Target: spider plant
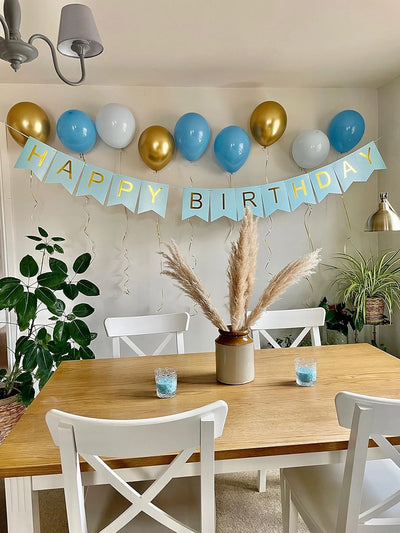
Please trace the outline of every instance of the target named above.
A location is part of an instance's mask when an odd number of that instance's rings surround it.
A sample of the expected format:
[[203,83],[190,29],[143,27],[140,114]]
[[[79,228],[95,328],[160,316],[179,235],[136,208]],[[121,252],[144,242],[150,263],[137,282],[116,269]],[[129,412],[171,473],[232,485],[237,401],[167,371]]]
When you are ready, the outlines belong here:
[[336,287],[338,298],[355,311],[354,320],[359,332],[365,322],[366,305],[369,298],[383,298],[390,320],[394,307],[400,308],[400,250],[387,252],[380,255],[364,256],[360,251],[356,250],[356,257],[345,253],[341,253],[334,256],[342,263],[338,265],[328,265],[335,273],[335,278],[331,284]]

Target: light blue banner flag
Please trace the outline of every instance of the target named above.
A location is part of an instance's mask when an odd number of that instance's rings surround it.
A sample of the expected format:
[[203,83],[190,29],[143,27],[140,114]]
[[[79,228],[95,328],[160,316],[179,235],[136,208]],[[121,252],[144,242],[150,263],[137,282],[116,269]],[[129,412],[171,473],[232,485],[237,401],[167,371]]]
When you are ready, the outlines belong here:
[[237,213],[237,219],[240,220],[243,218],[244,211],[247,205],[249,205],[254,216],[264,217],[261,189],[261,186],[254,186],[250,187],[235,188],[236,195]]
[[341,194],[342,192],[333,167],[332,165],[328,165],[313,171],[310,171],[309,174],[313,189],[318,202],[320,202],[329,194]]
[[135,212],[137,202],[141,185],[141,180],[117,174],[114,174],[112,180],[107,205],[109,206],[121,204],[127,207],[130,211]]
[[91,165],[86,164],[82,173],[76,194],[78,196],[90,195],[97,199],[102,204],[104,204],[111,181],[113,173],[107,170]]
[[41,142],[31,137],[29,137],[13,168],[22,168],[31,170],[38,178],[38,179],[42,181],[56,153],[56,150]]
[[67,191],[72,195],[83,169],[84,165],[83,161],[76,159],[61,152],[57,152],[52,162],[46,177],[45,183],[61,183]]
[[210,213],[211,211],[210,220],[211,222],[224,216],[228,218],[236,221],[237,217],[236,198],[235,189],[229,188],[227,189],[214,189],[210,191]]
[[285,181],[286,186],[288,194],[290,205],[293,212],[297,207],[303,203],[315,204],[316,202],[311,183],[310,179],[309,174],[302,174],[302,175],[291,178]]
[[210,196],[210,190],[206,189],[194,188],[183,188],[182,213],[182,221],[193,216],[196,216],[208,222],[209,218]]
[[169,189],[168,185],[154,182],[142,181],[139,200],[138,213],[141,213],[149,211],[153,211],[161,216],[165,218]]
[[372,142],[344,158],[340,159],[345,162],[342,167],[339,167],[342,172],[343,180],[346,171],[352,173],[352,167],[356,170],[352,181],[359,182],[367,181],[374,170],[385,169],[387,168],[374,142]]
[[263,201],[265,217],[269,216],[278,209],[283,211],[290,212],[291,210],[288,197],[285,181],[278,181],[273,183],[266,185],[261,186],[261,192]]

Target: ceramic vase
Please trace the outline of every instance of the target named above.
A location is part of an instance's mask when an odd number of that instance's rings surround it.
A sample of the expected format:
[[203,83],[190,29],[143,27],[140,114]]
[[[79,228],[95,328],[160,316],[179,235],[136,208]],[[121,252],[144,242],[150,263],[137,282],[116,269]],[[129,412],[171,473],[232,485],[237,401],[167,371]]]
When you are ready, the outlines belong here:
[[248,330],[238,331],[227,331],[219,330],[219,337],[215,340],[216,364],[216,377],[218,382],[231,385],[238,385],[247,383],[254,380],[254,346]]

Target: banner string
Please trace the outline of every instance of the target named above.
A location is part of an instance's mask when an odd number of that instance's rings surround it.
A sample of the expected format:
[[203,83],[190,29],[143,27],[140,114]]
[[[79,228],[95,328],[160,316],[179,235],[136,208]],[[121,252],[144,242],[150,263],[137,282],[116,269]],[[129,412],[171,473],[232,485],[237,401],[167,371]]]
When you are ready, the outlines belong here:
[[[227,243],[228,239],[230,239],[231,235],[232,235],[234,226],[234,221],[233,223],[232,219],[228,218],[227,221],[229,225],[229,230],[224,242]],[[232,173],[229,173],[228,180],[228,184],[229,188],[232,188]]]
[[306,209],[304,217],[304,225],[311,249],[313,251],[315,250],[310,231],[308,224],[309,224],[309,220],[311,216],[312,212],[312,205],[310,204],[306,204]]

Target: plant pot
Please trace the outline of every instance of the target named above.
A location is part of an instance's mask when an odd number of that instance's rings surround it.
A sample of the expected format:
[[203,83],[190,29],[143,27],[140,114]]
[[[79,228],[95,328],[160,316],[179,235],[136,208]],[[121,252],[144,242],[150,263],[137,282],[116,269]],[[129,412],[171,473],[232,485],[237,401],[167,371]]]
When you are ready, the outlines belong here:
[[0,445],[7,436],[14,426],[19,420],[26,409],[24,404],[18,400],[18,393],[16,393],[12,396],[7,397],[0,400]]
[[376,325],[383,323],[384,321],[385,302],[383,298],[366,298],[365,320],[365,324]]
[[219,337],[215,340],[216,352],[216,380],[222,383],[232,385],[238,385],[247,383],[254,380],[254,346],[248,330],[238,331],[227,331],[219,330]]

